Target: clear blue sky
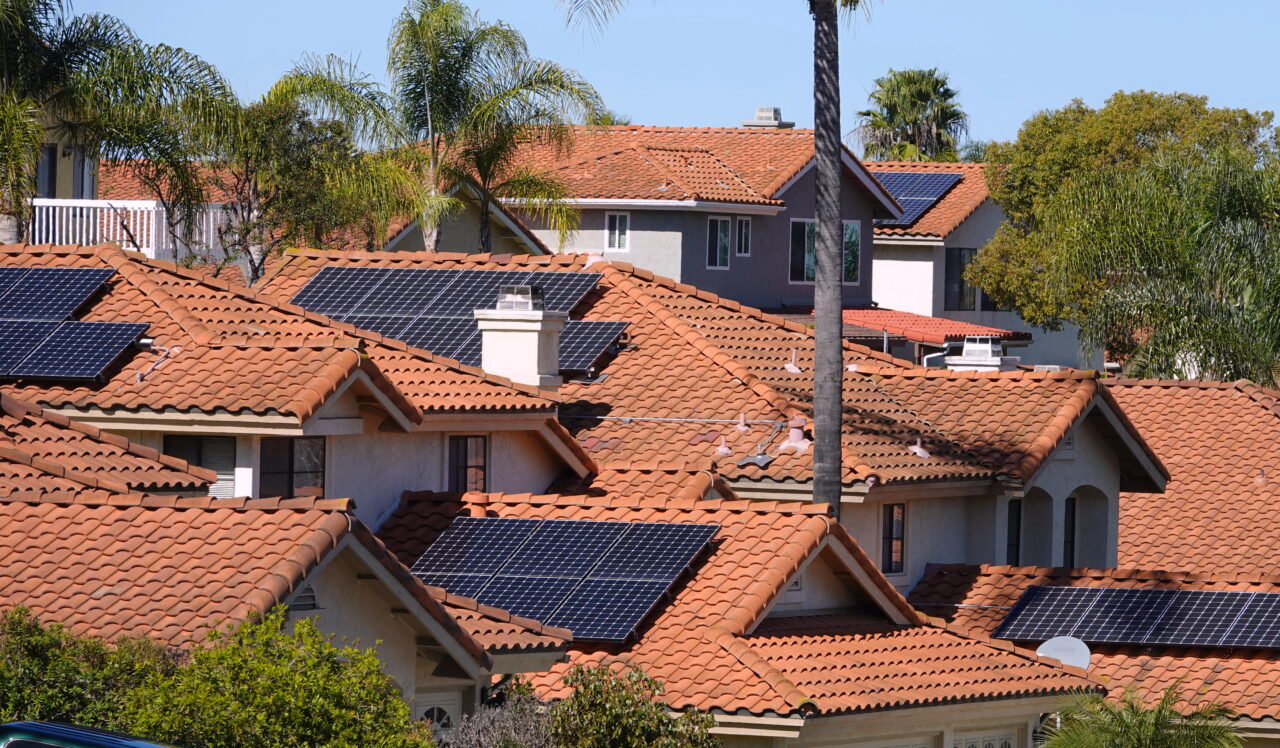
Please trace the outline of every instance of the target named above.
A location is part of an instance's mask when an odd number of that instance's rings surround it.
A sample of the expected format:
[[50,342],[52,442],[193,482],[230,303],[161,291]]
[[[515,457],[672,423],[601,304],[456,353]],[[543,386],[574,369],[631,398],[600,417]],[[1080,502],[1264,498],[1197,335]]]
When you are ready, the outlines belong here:
[[[875,78],[891,67],[937,67],[949,73],[971,118],[971,138],[1010,139],[1028,116],[1041,109],[1060,107],[1076,96],[1095,106],[1116,90],[1181,91],[1209,96],[1212,105],[1264,109],[1280,108],[1271,76],[1280,10],[1277,0],[989,0],[877,0],[868,19],[861,15],[842,27],[843,125],[850,128]],[[599,89],[609,106],[640,124],[734,126],[761,105],[782,106],[784,118],[811,126],[811,25],[804,0],[633,0],[601,34],[567,29],[555,0],[476,0],[470,4],[487,20],[502,19],[525,33],[533,53],[576,69]],[[186,47],[218,65],[244,99],[259,95],[304,52],[354,54],[366,72],[385,78],[385,37],[401,0],[73,0],[76,12],[110,12],[130,24],[144,39]]]

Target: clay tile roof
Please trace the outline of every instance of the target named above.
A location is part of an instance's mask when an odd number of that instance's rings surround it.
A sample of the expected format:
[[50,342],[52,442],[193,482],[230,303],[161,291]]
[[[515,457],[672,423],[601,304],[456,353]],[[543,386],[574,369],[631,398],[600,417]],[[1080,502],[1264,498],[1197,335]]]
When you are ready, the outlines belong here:
[[0,394],[0,500],[18,497],[71,501],[79,497],[97,498],[106,493],[128,493],[154,491],[201,491],[216,479],[216,473],[132,443],[120,436],[107,433],[7,395]]
[[[570,645],[568,661],[532,679],[542,698],[563,698],[562,676],[573,664],[626,664],[640,667],[666,684],[665,699],[671,707],[781,715],[827,713],[1062,692],[1092,685],[1077,673],[1002,650],[982,639],[929,627],[901,598],[823,505],[739,501],[730,492],[722,498],[697,500],[631,492],[639,486],[618,482],[591,495],[554,494],[542,495],[406,493],[399,510],[380,530],[381,537],[403,563],[410,564],[458,515],[481,516],[718,524],[720,528],[711,550],[633,642],[622,644],[576,641]],[[805,560],[827,541],[841,544],[869,577],[881,598],[907,625],[893,625],[880,613],[860,632],[823,622],[801,638],[767,628],[748,634]],[[818,668],[837,669],[826,679],[813,675]],[[881,683],[890,671],[895,674],[891,686]],[[822,651],[828,658],[806,654]]]
[[962,224],[990,196],[985,181],[985,164],[952,162],[867,162],[863,165],[871,172],[950,173],[962,174],[961,180],[936,203],[910,226],[875,226],[874,235],[887,237],[900,236],[945,237]]
[[65,408],[247,413],[309,417],[349,378],[361,371],[414,421],[427,412],[488,411],[552,411],[555,396],[404,345],[277,301],[272,297],[107,245],[95,247],[0,245],[0,266],[53,267],[109,267],[116,271],[104,291],[83,315],[82,319],[145,322],[156,348],[136,353],[102,383],[77,385],[24,379],[6,383],[0,389],[33,402]]
[[1280,393],[1243,381],[1236,382],[1131,380],[1109,380],[1107,388],[1170,471],[1172,477],[1161,497],[1122,492],[1120,499],[1119,564],[1124,567],[1192,570],[1209,575],[1280,574],[1275,548],[1280,544],[1280,405]]
[[[559,419],[598,465],[679,465],[710,460],[727,480],[811,480],[812,451],[781,449],[789,434],[785,424],[797,416],[808,420],[812,403],[813,329],[621,263],[575,254],[540,257],[420,253],[342,253],[293,249],[263,289],[282,298],[292,297],[316,271],[325,265],[477,269],[528,269],[552,272],[602,273],[600,285],[574,311],[574,318],[629,321],[629,347],[602,366],[607,378],[592,383],[566,382],[560,389]],[[915,370],[910,363],[846,341],[845,358],[854,369],[846,378],[844,427],[846,484],[875,478],[887,482],[964,479],[1029,478],[1074,422],[1099,398],[1095,372],[1017,372],[986,376],[940,370]],[[772,460],[766,467],[737,463],[763,450]],[[908,450],[919,438],[932,457],[924,461]],[[794,355],[798,374],[787,370]]]
[[916,342],[939,345],[949,342],[963,341],[967,336],[990,336],[1006,340],[1030,340],[1032,336],[1027,332],[1007,330],[966,322],[880,308],[851,308],[842,311],[844,323],[880,331]]
[[[1230,574],[1219,577],[1201,574],[1125,569],[1059,569],[1031,567],[944,565],[927,572],[910,595],[910,601],[926,614],[943,618],[954,628],[977,635],[992,634],[1012,606],[1027,588],[1034,585],[1159,589],[1184,589],[1280,593],[1280,576]],[[1155,699],[1169,686],[1179,682],[1185,708],[1220,703],[1246,719],[1280,719],[1280,652],[1273,650],[1232,650],[1178,647],[1143,647],[1091,644],[1092,655],[1090,673],[1105,680],[1115,695],[1131,684]]]
[[675,147],[633,146],[583,159],[554,169],[553,173],[561,180],[576,198],[650,199],[655,200],[696,200],[780,205],[781,201],[771,200],[749,184],[710,150],[700,147]]

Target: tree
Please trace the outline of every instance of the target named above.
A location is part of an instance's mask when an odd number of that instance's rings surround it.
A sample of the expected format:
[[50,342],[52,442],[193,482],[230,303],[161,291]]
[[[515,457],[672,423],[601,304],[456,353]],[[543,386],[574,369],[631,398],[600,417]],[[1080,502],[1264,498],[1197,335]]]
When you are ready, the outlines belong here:
[[[391,30],[388,65],[402,116],[408,127],[424,144],[428,159],[427,178],[430,188],[443,198],[463,186],[476,194],[481,206],[478,249],[491,252],[490,207],[500,199],[520,200],[520,208],[561,233],[562,239],[576,227],[578,214],[568,203],[565,187],[551,175],[516,165],[520,144],[532,138],[544,139],[567,147],[572,135],[571,122],[593,121],[604,108],[596,91],[574,72],[551,62],[530,57],[524,36],[504,23],[485,23],[458,0],[410,0]],[[440,199],[437,210],[425,220],[428,249],[435,248],[436,227],[443,216],[462,208],[457,198]]]
[[1048,721],[1041,735],[1045,748],[1237,748],[1243,744],[1229,720],[1229,710],[1217,705],[1204,705],[1188,712],[1178,711],[1180,683],[1175,683],[1166,689],[1155,704],[1148,707],[1136,689],[1129,687],[1118,701],[1097,693],[1088,693],[1072,696],[1065,701],[1056,718]]
[[861,123],[855,132],[864,147],[864,157],[873,160],[932,161],[958,161],[959,142],[968,132],[968,118],[956,100],[958,92],[950,86],[948,76],[934,69],[889,70],[887,75],[876,80],[874,89],[869,96],[870,109],[859,112]]
[[163,45],[145,45],[121,22],[108,14],[69,15],[69,4],[60,0],[6,0],[0,4],[0,243],[14,243],[22,237],[30,210],[41,144],[47,139],[84,146],[87,156],[142,158],[158,163],[167,162],[175,173],[182,172],[185,149],[175,151],[178,123],[208,132],[219,132],[230,88],[214,68],[188,52]]
[[424,748],[431,744],[425,725],[412,724],[408,707],[393,682],[381,671],[376,651],[348,645],[338,646],[308,618],[289,626],[282,607],[259,618],[245,623],[230,633],[214,633],[207,647],[194,650],[189,664],[173,672],[154,675],[131,693],[120,721],[122,729],[153,739],[177,743],[190,748],[288,748],[307,746],[376,746],[388,748]]
[[660,700],[662,685],[638,669],[629,669],[618,675],[603,666],[589,667],[574,665],[564,679],[564,684],[574,689],[571,696],[553,705],[551,712],[551,730],[558,745],[564,748],[714,748],[720,742],[708,733],[715,721],[708,714],[687,710],[674,718]]
[[1055,261],[1039,233],[1043,215],[1058,194],[1081,175],[1134,168],[1161,153],[1173,151],[1203,153],[1225,146],[1239,146],[1263,155],[1275,146],[1271,113],[1209,107],[1205,97],[1139,91],[1112,95],[1101,109],[1094,109],[1077,100],[1059,110],[1041,112],[1024,123],[1015,142],[993,144],[988,150],[987,183],[993,198],[1006,213],[1007,221],[967,269],[966,279],[983,289],[998,305],[1016,309],[1027,321],[1053,329],[1065,321],[1079,321],[1095,290],[1078,281],[1049,272]]
[[1128,353],[1127,372],[1138,377],[1238,379],[1275,383],[1280,372],[1280,227],[1280,160],[1272,156],[1261,160],[1253,150],[1238,146],[1201,153],[1183,150],[1164,152],[1131,169],[1102,170],[1081,174],[1043,208],[1037,237],[1054,263],[1048,280],[1079,287],[1086,301],[1074,316],[1080,318],[1082,340],[1094,346],[1115,346],[1121,340]]

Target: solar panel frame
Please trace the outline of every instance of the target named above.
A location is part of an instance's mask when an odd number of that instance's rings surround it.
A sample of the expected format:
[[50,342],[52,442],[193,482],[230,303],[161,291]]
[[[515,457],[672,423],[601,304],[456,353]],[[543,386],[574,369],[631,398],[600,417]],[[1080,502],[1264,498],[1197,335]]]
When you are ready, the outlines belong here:
[[60,322],[44,320],[0,320],[0,376],[6,376],[59,327]]
[[465,352],[473,339],[476,341],[474,347],[478,351],[480,331],[476,320],[463,317],[419,317],[411,322],[400,334],[400,339],[408,345],[428,350],[435,354],[459,360],[469,365],[478,365],[479,353],[475,355],[475,362],[458,359],[458,354]]
[[149,326],[143,323],[67,321],[62,323],[18,363],[10,369],[9,376],[15,377],[96,380],[139,339]]
[[552,625],[569,629],[577,640],[626,641],[657,606],[670,588],[672,582],[622,579],[585,579],[546,621]]
[[587,577],[594,579],[622,579],[655,581],[675,579],[690,566],[720,528],[716,524],[633,523],[627,532],[600,559]]
[[68,319],[102,288],[115,271],[109,268],[60,268],[39,267],[30,268],[0,295],[0,319],[36,319],[60,321]]
[[537,528],[541,520],[521,518],[457,517],[446,530],[424,552],[415,562],[411,570],[414,574],[431,573],[457,573],[495,575],[506,561]]
[[363,330],[374,332],[392,338],[399,339],[414,321],[414,317],[401,316],[386,314],[346,314],[337,319]]
[[874,223],[878,226],[908,226],[913,224],[961,180],[962,175],[958,173],[875,172],[871,172],[895,199],[903,209],[903,215],[895,219],[877,219]]
[[560,335],[558,367],[563,371],[586,371],[591,369],[599,358],[604,355],[609,347],[614,344],[628,326],[627,321],[569,320]]

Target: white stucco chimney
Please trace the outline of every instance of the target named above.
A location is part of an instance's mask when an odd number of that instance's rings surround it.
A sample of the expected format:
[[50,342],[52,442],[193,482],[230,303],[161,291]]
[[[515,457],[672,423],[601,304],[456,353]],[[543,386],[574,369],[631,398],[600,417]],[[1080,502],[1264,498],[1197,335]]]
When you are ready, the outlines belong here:
[[559,371],[559,338],[568,317],[568,313],[548,311],[543,308],[541,289],[533,286],[503,286],[495,309],[476,309],[473,313],[481,333],[481,366],[486,372],[508,378],[515,382],[553,389],[563,383]]

